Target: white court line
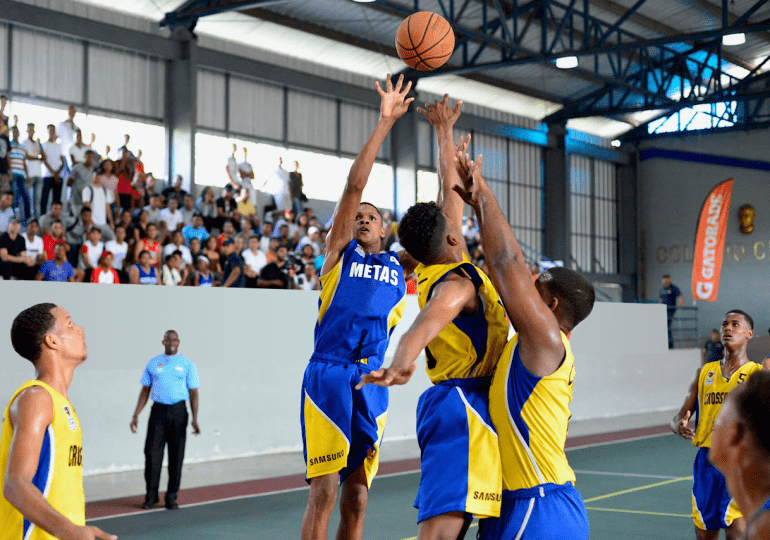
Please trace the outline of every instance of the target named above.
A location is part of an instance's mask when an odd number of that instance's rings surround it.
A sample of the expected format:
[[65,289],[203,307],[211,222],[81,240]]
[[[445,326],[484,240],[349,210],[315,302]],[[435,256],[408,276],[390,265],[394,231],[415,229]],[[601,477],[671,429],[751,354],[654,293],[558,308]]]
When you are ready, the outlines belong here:
[[[231,497],[209,501],[180,505],[180,509],[218,503],[266,496],[308,490],[309,486],[245,495]],[[671,435],[674,433],[663,433],[665,434],[650,435],[628,438],[605,442],[583,445],[565,449],[566,452],[588,448],[647,439]],[[119,514],[88,519],[88,523],[98,521],[129,516],[139,516],[151,513],[166,511],[170,511],[162,507],[156,509],[127,512]],[[414,470],[378,475],[372,480],[375,481],[379,478],[387,478],[419,473],[419,470]],[[608,473],[585,471],[574,471],[591,474],[609,474],[626,476],[637,476],[637,475],[621,473]],[[677,478],[679,477],[665,477],[659,478]],[[651,477],[658,478],[656,475]]]
[[668,433],[655,434],[633,437],[611,441],[595,443],[591,443],[583,445],[566,448],[565,451],[567,452],[595,447],[635,441],[648,439],[674,435],[673,431]]
[[579,470],[574,470],[575,473],[580,474],[604,475],[608,476],[631,477],[647,478],[658,479],[673,479],[682,478],[679,476],[674,476],[658,475],[635,473],[609,472],[601,471]]

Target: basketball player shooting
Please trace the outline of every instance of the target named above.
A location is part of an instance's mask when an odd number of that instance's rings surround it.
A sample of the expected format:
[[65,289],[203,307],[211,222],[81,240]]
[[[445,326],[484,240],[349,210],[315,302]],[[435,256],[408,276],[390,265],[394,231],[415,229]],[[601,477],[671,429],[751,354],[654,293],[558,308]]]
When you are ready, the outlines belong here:
[[412,83],[403,84],[402,75],[394,87],[388,74],[385,91],[376,85],[381,101],[381,114],[372,134],[352,165],[345,188],[336,208],[320,279],[322,285],[318,318],[315,329],[315,347],[303,379],[301,421],[307,480],[310,484],[310,493],[303,521],[301,539],[326,539],[329,519],[336,502],[339,482],[342,486],[340,504],[341,519],[337,539],[361,539],[369,488],[378,468],[380,444],[386,420],[388,404],[388,389],[372,387],[363,392],[353,390],[363,374],[378,369],[382,364],[392,330],[402,317],[406,298],[404,275],[412,273],[414,265],[394,252],[380,252],[381,242],[386,233],[379,210],[373,204],[360,202],[379,149],[396,121],[406,112],[413,98],[406,98]]

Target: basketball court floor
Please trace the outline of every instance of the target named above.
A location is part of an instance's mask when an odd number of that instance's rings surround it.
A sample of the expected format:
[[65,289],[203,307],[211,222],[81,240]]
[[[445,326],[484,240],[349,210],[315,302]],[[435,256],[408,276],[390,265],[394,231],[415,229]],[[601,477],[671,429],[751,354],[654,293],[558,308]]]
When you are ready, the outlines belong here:
[[[296,453],[253,460],[238,460],[186,467],[185,474],[204,482],[215,478],[221,480],[219,484],[185,489],[179,495],[180,510],[169,511],[162,507],[148,511],[140,511],[141,495],[99,500],[99,492],[115,494],[130,488],[106,479],[87,479],[89,522],[125,540],[178,540],[255,539],[298,539],[308,492],[301,473],[274,477],[283,465],[300,471],[303,466]],[[592,540],[624,539],[689,540],[694,534],[690,513],[691,474],[695,448],[662,427],[589,437],[572,438],[568,444],[568,457],[577,477],[577,486],[588,507]],[[383,464],[371,490],[364,535],[367,540],[415,540],[417,511],[412,507],[419,480],[419,461],[415,458]],[[394,443],[405,456],[413,452],[408,443]],[[330,524],[331,538],[339,517],[335,511]],[[478,528],[475,521],[466,538],[473,539]],[[256,474],[265,478],[246,480]],[[183,476],[183,485],[192,479]]]

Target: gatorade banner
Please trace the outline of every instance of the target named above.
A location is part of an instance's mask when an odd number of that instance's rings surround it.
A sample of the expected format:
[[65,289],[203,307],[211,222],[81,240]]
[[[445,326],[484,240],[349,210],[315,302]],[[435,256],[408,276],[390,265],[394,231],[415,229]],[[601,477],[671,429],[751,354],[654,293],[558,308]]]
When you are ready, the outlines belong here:
[[731,196],[734,180],[730,179],[715,186],[706,198],[701,211],[696,233],[692,280],[693,299],[703,301],[716,301],[717,298]]

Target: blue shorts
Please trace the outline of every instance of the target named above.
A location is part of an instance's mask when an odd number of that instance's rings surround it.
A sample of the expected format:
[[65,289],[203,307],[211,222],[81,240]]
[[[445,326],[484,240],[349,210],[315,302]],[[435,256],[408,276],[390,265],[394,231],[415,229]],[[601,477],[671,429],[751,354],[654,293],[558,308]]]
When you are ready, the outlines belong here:
[[693,467],[692,518],[695,525],[702,530],[715,530],[727,528],[736,519],[742,517],[737,504],[728,493],[725,478],[707,459],[709,448],[699,448]]
[[341,364],[311,360],[306,369],[302,387],[301,419],[304,457],[306,465],[306,480],[316,477],[339,472],[341,483],[359,467],[364,464],[369,487],[377,471],[379,462],[379,449],[387,416],[388,402],[388,389],[373,385],[366,385],[360,390],[354,390],[361,379],[360,375],[370,371],[367,365]]
[[417,434],[421,452],[421,478],[418,492],[414,505],[418,510],[418,523],[438,515],[459,511],[482,517],[499,516],[502,487],[502,474],[498,442],[488,410],[489,378],[478,379],[453,379],[439,383],[425,391],[419,399],[417,411]]
[[478,538],[484,540],[587,540],[589,536],[589,525],[587,512],[582,498],[571,482],[563,485],[547,484],[534,488],[514,491],[504,491],[500,517],[480,520]]

